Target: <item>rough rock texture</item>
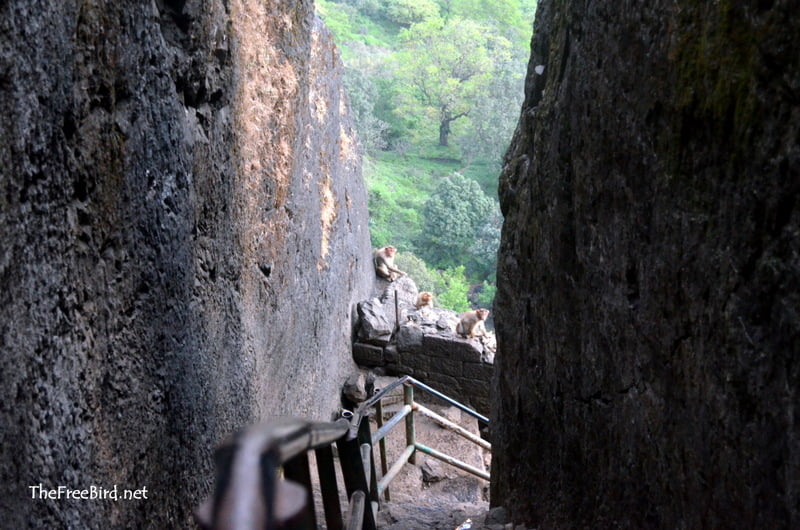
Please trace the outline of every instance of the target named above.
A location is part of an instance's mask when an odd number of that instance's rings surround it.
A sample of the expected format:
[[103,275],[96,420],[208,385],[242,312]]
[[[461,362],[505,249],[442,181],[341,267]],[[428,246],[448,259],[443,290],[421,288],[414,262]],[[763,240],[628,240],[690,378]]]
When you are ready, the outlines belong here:
[[539,0],[522,114],[501,178],[500,195],[505,220],[499,257],[498,290],[495,308],[498,343],[492,425],[493,457],[492,504],[505,506],[513,520],[547,528],[797,528],[800,524],[800,441],[797,404],[800,377],[800,55],[795,52],[800,30],[795,4],[786,0],[697,2],[686,0],[613,1]]
[[[494,335],[470,339],[464,338],[454,332],[458,317],[453,310],[424,306],[417,311],[412,302],[416,300],[417,286],[410,277],[402,277],[391,283],[378,279],[373,287],[373,299],[358,303],[359,321],[358,341],[353,344],[353,359],[361,366],[379,368],[392,375],[409,375],[454,399],[470,406],[480,413],[488,416],[490,405],[490,389],[496,345]],[[399,319],[395,320],[395,299],[393,294],[398,291],[397,305]]]
[[357,306],[360,325],[358,331],[358,338],[365,342],[383,346],[389,343],[393,332],[394,323],[390,323],[382,304],[376,297],[370,300],[359,302]]
[[[0,517],[7,528],[190,528],[190,509],[207,493],[213,478],[212,448],[235,429],[271,414],[288,413],[326,419],[338,404],[340,387],[353,368],[350,349],[355,302],[368,295],[372,277],[364,184],[360,176],[360,156],[341,87],[338,55],[308,0],[287,2],[252,0],[117,2],[86,1],[32,2],[13,0],[0,4],[0,448]],[[31,500],[30,485],[148,489],[147,501]]]

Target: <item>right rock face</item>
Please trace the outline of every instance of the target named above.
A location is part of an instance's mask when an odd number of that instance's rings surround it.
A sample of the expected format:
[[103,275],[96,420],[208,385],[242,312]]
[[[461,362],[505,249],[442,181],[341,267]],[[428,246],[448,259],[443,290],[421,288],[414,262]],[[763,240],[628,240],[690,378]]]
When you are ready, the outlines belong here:
[[491,503],[507,507],[511,519],[545,528],[609,527],[632,528],[783,528],[800,526],[800,436],[796,408],[800,374],[800,218],[797,201],[800,190],[800,56],[790,51],[800,37],[800,23],[786,1],[702,3],[678,0],[629,3],[540,0],[522,114],[501,176],[500,195],[505,221],[500,252],[495,312],[498,343],[492,411],[493,470]]

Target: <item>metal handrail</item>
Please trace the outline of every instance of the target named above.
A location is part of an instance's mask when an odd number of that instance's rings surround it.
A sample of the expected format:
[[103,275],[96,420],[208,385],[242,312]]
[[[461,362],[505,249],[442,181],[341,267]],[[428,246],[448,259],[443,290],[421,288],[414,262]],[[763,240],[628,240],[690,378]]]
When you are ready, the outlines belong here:
[[362,418],[367,416],[369,408],[375,405],[392,390],[402,385],[410,385],[421,389],[431,394],[456,407],[471,416],[484,423],[489,424],[490,420],[481,414],[410,376],[406,375],[389,384],[386,388],[381,389],[368,399],[360,404],[358,408],[353,412],[354,415],[351,421],[350,434],[347,435],[353,437],[359,426]]
[[[386,500],[390,500],[389,484],[399,473],[406,463],[415,463],[415,453],[420,451],[482,479],[489,480],[491,476],[484,471],[469,465],[455,458],[416,441],[414,422],[414,412],[418,412],[430,418],[442,426],[486,450],[491,451],[491,444],[458,425],[452,422],[414,401],[413,388],[419,388],[441,399],[480,421],[489,424],[489,419],[464,405],[410,376],[403,376],[383,389],[377,390],[373,396],[364,402],[354,411],[348,436],[360,429],[361,419],[368,416],[368,408],[375,406],[378,413],[378,429],[371,438],[372,445],[379,443],[381,461],[382,477],[378,484],[378,493],[383,493]],[[385,445],[385,436],[405,419],[406,435],[406,448],[394,463],[387,469]],[[402,385],[404,390],[404,406],[384,424],[381,401],[391,391]]]
[[[308,463],[308,451],[315,449],[328,529],[344,529],[344,521],[339,504],[331,445],[344,439],[350,424],[348,419],[342,418],[334,422],[311,422],[295,418],[282,418],[243,430],[216,451],[217,476],[215,491],[195,512],[196,521],[204,529],[237,529],[317,528],[311,495],[311,481]],[[363,496],[368,484],[352,480],[352,475],[343,470],[352,512],[348,514],[348,528],[362,529]],[[279,468],[283,468],[283,480],[279,476]],[[374,528],[374,523],[364,528]]]
[[[194,513],[200,528],[215,530],[238,530],[291,528],[312,530],[316,528],[308,454],[313,449],[315,453],[326,523],[329,530],[376,530],[375,520],[381,492],[389,500],[389,484],[407,462],[414,463],[416,451],[420,451],[488,480],[489,474],[415,441],[414,412],[422,413],[457,434],[486,449],[492,449],[489,443],[414,401],[414,387],[426,391],[485,423],[490,422],[487,418],[409,376],[404,376],[373,395],[353,411],[343,411],[341,418],[333,422],[311,422],[294,418],[277,419],[242,431],[215,452],[217,476],[214,493]],[[388,470],[386,466],[385,435],[405,420],[406,447],[399,459]],[[404,407],[384,425],[381,400],[391,391],[402,386],[404,395]],[[332,447],[335,442],[349,503],[348,511],[342,515]],[[362,422],[372,405],[378,409],[378,431],[371,435],[369,422]],[[372,448],[377,441],[380,447],[382,477],[378,482]]]

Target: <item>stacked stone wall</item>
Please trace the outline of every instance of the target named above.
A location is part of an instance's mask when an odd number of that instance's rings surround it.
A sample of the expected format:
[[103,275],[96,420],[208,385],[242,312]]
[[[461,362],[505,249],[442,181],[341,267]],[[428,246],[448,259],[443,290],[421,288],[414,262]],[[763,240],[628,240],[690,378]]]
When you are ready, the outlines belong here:
[[[397,280],[398,286],[392,286],[390,292],[359,304],[361,316],[361,330],[370,329],[368,333],[362,331],[353,347],[354,360],[361,366],[381,369],[391,375],[408,375],[461,402],[470,405],[483,414],[488,414],[490,402],[490,391],[494,365],[494,341],[490,338],[463,338],[454,332],[457,316],[455,312],[449,310],[424,308],[418,310],[408,301],[414,299],[415,288],[403,287],[414,284],[408,278]],[[394,319],[394,289],[407,294],[398,298],[399,318]]]

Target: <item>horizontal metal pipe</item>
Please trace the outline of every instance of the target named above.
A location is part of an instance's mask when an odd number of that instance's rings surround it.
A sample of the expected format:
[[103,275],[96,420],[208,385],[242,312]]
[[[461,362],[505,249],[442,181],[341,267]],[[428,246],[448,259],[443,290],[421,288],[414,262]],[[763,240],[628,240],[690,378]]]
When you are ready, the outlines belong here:
[[398,412],[394,414],[392,418],[379,428],[372,437],[372,444],[375,445],[380,440],[384,438],[392,428],[396,426],[402,419],[412,411],[412,407],[408,405],[404,405]]
[[391,467],[385,476],[384,475],[378,483],[378,493],[380,494],[396,476],[409,459],[415,450],[415,446],[409,445]]
[[403,376],[390,384],[359,405],[353,413],[353,416],[350,420],[350,427],[347,435],[347,439],[352,439],[356,438],[359,426],[362,419],[368,416],[368,410],[387,394],[392,390],[405,383],[409,378],[409,376]]
[[443,400],[481,421],[488,424],[489,423],[489,419],[464,405],[413,378],[409,376],[405,376],[407,382],[438,397]]
[[366,411],[391,391],[405,383],[411,376],[403,376],[381,389],[368,399],[360,404],[354,414],[364,416]]
[[429,455],[453,466],[468,472],[485,480],[490,480],[490,475],[484,471],[478,469],[452,457],[419,443],[415,443],[415,448]]
[[458,425],[450,421],[431,410],[415,402],[413,409],[432,419],[447,429],[463,437],[487,450],[491,451],[491,444],[487,441]]

